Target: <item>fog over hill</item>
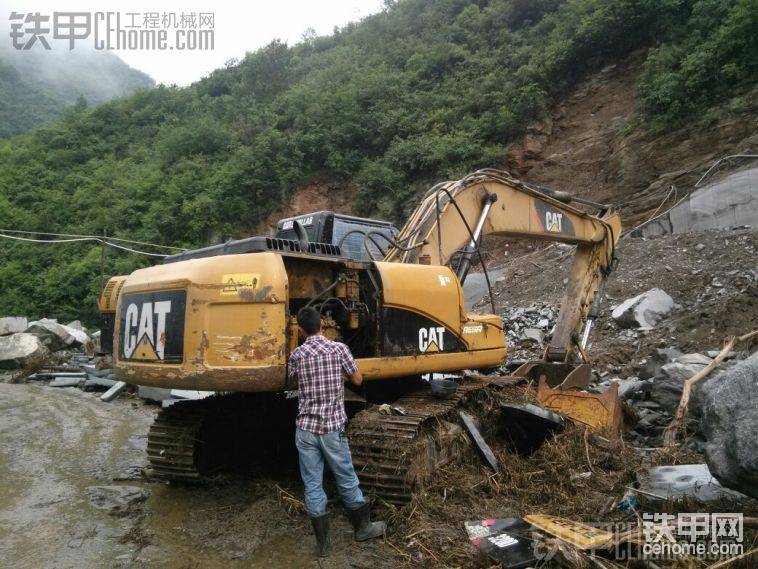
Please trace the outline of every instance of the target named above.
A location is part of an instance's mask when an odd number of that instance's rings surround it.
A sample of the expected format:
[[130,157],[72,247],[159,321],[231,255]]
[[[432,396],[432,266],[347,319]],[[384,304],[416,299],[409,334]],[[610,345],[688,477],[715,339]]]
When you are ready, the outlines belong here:
[[115,98],[126,96],[137,90],[153,88],[155,82],[146,74],[132,68],[111,52],[94,50],[84,45],[77,46],[72,50],[61,44],[51,43],[52,49],[46,50],[39,43],[28,50],[16,50],[4,38],[0,45],[0,137],[6,137],[27,132],[33,128],[47,124],[61,116],[66,109],[82,99],[91,107]]
[[[256,227],[298,204],[330,203],[309,197],[340,192],[352,213],[402,222],[432,184],[485,167],[507,168],[534,181],[612,203],[632,201],[662,174],[695,169],[728,151],[742,152],[754,146],[742,141],[755,132],[754,92],[758,83],[758,0],[404,0],[386,3],[385,10],[323,36],[307,37],[293,46],[277,40],[187,87],[161,86],[95,105],[95,100],[152,83],[108,53],[64,52],[1,55],[0,128],[18,131],[48,120],[82,94],[91,104],[75,104],[58,119],[24,136],[0,139],[0,228],[28,231],[93,234],[192,248],[253,234]],[[100,246],[87,242],[51,246],[3,239],[0,250],[0,313],[95,321],[101,259]],[[103,262],[105,275],[125,274],[156,259],[110,251]],[[646,208],[634,213],[644,219]]]

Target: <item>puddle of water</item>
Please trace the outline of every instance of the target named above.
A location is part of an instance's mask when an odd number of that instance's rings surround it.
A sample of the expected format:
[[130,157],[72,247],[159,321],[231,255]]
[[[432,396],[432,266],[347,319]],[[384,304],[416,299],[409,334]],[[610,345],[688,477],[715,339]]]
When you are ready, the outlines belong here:
[[312,540],[309,530],[296,520],[290,521],[287,513],[273,494],[260,495],[262,488],[240,481],[220,488],[164,485],[160,484],[152,485],[152,494],[145,507],[151,512],[145,524],[146,531],[152,536],[151,542],[162,550],[171,552],[171,561],[165,566],[182,567],[191,561],[212,569],[233,566],[256,568],[283,567],[309,567],[315,563]]

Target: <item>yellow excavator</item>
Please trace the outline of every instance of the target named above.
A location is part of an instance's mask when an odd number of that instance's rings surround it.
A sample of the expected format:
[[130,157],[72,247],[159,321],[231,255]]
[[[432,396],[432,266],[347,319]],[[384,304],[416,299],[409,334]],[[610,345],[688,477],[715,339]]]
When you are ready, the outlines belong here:
[[[421,375],[498,367],[507,360],[503,321],[498,315],[468,313],[461,288],[471,267],[481,260],[480,246],[486,234],[556,241],[577,246],[555,328],[541,360],[523,365],[515,373],[539,382],[544,393],[558,397],[572,386],[586,387],[590,372],[585,349],[594,317],[591,304],[603,280],[614,266],[622,222],[611,208],[547,188],[520,182],[501,170],[479,170],[457,181],[441,183],[430,189],[399,232],[388,223],[322,211],[280,221],[276,236],[248,238],[170,256],[164,263],[110,279],[100,299],[105,339],[111,326],[114,365],[119,379],[134,385],[216,392],[212,397],[175,404],[160,411],[148,437],[148,455],[154,475],[175,480],[197,480],[230,456],[268,451],[294,430],[292,414],[297,387],[287,376],[287,356],[299,344],[295,313],[304,306],[316,307],[322,315],[324,335],[348,344],[365,379],[360,411],[352,417],[348,430],[357,471],[366,490],[401,504],[450,457],[456,429],[451,418],[458,408],[486,398],[484,382],[462,382],[453,398],[436,399]],[[549,273],[543,278],[562,279],[563,275]]]

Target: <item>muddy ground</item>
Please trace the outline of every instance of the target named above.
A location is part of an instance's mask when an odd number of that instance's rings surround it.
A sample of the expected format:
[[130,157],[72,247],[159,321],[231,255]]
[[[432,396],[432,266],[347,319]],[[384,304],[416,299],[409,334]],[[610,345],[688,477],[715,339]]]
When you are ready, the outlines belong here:
[[[24,384],[0,383],[0,484],[0,566],[19,568],[146,567],[184,568],[247,567],[319,567],[312,554],[313,542],[306,516],[299,511],[300,485],[296,470],[289,468],[223,477],[206,486],[179,486],[147,481],[139,473],[146,463],[145,446],[148,429],[157,408],[129,396],[106,405],[96,395],[73,388],[52,388],[32,382]],[[347,520],[333,516],[334,553],[323,567],[391,567],[391,546],[379,543],[356,546]],[[106,499],[98,499],[93,486],[135,487],[121,503]],[[140,502],[140,489],[149,497]]]

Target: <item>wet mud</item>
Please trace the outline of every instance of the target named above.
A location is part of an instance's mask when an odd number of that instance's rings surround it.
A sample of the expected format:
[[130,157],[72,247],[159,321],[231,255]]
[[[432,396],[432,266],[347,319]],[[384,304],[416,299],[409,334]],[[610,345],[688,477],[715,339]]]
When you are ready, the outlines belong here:
[[250,567],[388,567],[397,565],[390,546],[382,542],[358,544],[352,540],[352,530],[337,503],[332,504],[334,554],[319,563],[313,555],[314,544],[308,520],[300,508],[301,490],[297,472],[292,466],[226,475],[204,485],[171,485],[142,478],[141,471],[146,462],[145,450],[147,431],[158,408],[127,397],[106,405],[93,394],[73,388],[58,389],[32,383],[18,384],[0,383],[0,546],[1,565],[14,568],[149,567],[183,568]]

